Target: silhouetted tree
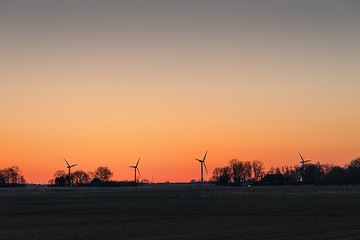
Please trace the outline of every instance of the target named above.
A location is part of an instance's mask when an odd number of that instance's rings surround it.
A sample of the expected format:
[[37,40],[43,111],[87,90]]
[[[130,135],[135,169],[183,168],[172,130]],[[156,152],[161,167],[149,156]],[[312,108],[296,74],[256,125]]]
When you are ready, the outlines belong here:
[[347,170],[349,183],[354,184],[359,184],[360,182],[360,158],[355,158],[357,159],[352,160],[348,166],[347,165]]
[[26,184],[26,182],[23,175],[22,175],[20,170],[19,167],[15,166],[11,166],[13,167],[6,168],[1,171],[2,179],[1,181],[3,181],[5,185],[9,186],[13,186],[22,185]]
[[297,170],[298,169],[291,167],[293,166],[283,166],[279,171],[286,179],[290,184],[298,183],[300,181],[301,177],[301,176]]
[[244,166],[243,162],[239,161],[236,159],[232,159],[229,163],[231,173],[231,177],[234,183],[238,183],[237,184],[241,182],[243,173],[244,171]]
[[94,177],[90,183],[91,186],[100,186],[102,182],[101,181],[100,179],[95,177],[95,179]]
[[113,173],[106,167],[101,166],[97,168],[94,175],[96,175],[94,176],[102,181],[100,182],[105,182],[110,180],[113,175]]
[[357,158],[351,161],[349,165],[347,166],[349,167],[360,168],[360,157],[358,158]]
[[318,162],[314,164],[310,163],[305,164],[304,167],[297,165],[293,166],[271,167],[264,177],[263,164],[261,161],[245,162],[239,161],[236,159],[232,159],[229,163],[228,167],[220,168],[215,168],[213,173],[212,180],[217,183],[227,183],[232,182],[236,185],[239,185],[249,181],[252,176],[254,181],[258,181],[263,176],[263,178],[259,181],[263,184],[297,184],[301,183],[308,184],[360,184],[360,157],[353,160],[343,168],[343,167],[321,164]]
[[64,176],[63,176],[55,178],[54,183],[56,186],[68,186],[68,176],[66,175]]
[[96,179],[95,172],[92,171],[88,171],[87,173],[90,179],[90,183],[95,177]]
[[335,184],[339,185],[344,184],[348,184],[348,178],[346,169],[343,168],[338,166],[332,166],[329,168],[327,168],[324,181],[325,184]]
[[0,187],[3,186],[7,185],[6,184],[6,179],[5,175],[4,170],[0,170]]
[[229,163],[230,166],[231,176],[232,179],[235,184],[244,183],[249,179],[251,178],[252,174],[252,166],[251,162],[245,162],[239,161],[236,159],[232,159]]
[[63,170],[59,170],[55,172],[52,179],[49,182],[49,184],[57,186],[67,186],[68,184],[68,174]]
[[268,175],[269,174],[281,174],[281,171],[279,167],[274,168],[276,167],[270,167],[270,168],[267,172],[266,174]]
[[252,163],[252,168],[253,172],[254,180],[257,181],[261,180],[264,176],[265,175],[264,168],[264,163],[260,161],[256,160],[255,159]]
[[252,163],[249,161],[248,161],[244,163],[244,169],[243,178],[243,182],[245,182],[249,180],[252,176],[253,171],[252,170]]
[[303,183],[306,184],[321,184],[324,175],[323,170],[319,162],[318,163],[312,164],[305,164],[303,170]]
[[230,167],[226,166],[228,167],[216,168],[215,168],[213,172],[212,179],[210,179],[220,185],[228,185],[231,179],[231,172]]
[[76,183],[78,185],[88,184],[90,181],[90,176],[85,172],[81,170],[78,170],[73,173],[72,172],[72,176],[74,183]]
[[55,178],[60,177],[64,177],[65,175],[65,178],[68,174],[63,170],[59,170],[55,172],[53,176]]

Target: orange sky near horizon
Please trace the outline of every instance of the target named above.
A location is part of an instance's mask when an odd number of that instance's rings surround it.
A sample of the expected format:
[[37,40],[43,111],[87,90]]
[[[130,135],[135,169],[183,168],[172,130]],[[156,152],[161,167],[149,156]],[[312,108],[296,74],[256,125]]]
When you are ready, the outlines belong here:
[[139,168],[143,178],[155,182],[172,181],[188,181],[200,178],[200,165],[193,158],[201,158],[208,149],[207,164],[210,178],[213,168],[225,166],[233,157],[243,161],[262,160],[267,167],[299,164],[298,150],[306,158],[318,162],[343,166],[360,155],[357,138],[360,134],[360,101],[357,93],[360,88],[360,70],[358,66],[360,34],[360,5],[353,1],[301,2],[294,3],[278,0],[258,2],[250,1],[159,1],[94,1],[90,0],[51,2],[40,0],[0,2],[0,52],[0,107],[2,114],[0,121],[0,168],[18,165],[28,182],[47,183],[56,170],[67,170],[63,158],[79,165],[74,168],[92,172],[99,166],[108,166],[114,173],[114,180],[133,180],[133,169],[128,168],[141,157]]

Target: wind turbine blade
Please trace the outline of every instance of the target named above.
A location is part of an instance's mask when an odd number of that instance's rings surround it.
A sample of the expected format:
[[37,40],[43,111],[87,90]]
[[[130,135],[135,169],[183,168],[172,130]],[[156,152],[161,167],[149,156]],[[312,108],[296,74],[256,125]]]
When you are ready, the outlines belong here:
[[204,156],[203,160],[204,162],[207,155],[208,151],[207,150]]
[[304,160],[301,154],[299,153],[301,152],[298,152],[303,162]]
[[312,160],[308,160],[304,161],[304,164],[306,162],[310,162]]
[[141,178],[141,176],[140,172],[138,168],[136,168],[139,175]]
[[79,165],[77,164],[75,164],[73,165],[69,166],[72,167]]
[[128,167],[135,168],[135,166],[134,166],[130,166]]
[[202,162],[202,160],[198,159],[193,159],[200,162]]
[[70,166],[66,159],[64,158],[63,158],[68,166],[70,167]]
[[136,168],[138,165],[140,160],[140,156],[136,164]]
[[205,163],[204,161],[204,165],[206,172],[207,176],[208,175],[208,171]]

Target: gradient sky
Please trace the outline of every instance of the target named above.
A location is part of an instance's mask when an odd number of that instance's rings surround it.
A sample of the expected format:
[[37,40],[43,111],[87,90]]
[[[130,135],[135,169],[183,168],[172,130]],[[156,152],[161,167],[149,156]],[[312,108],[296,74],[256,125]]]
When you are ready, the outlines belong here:
[[262,160],[266,167],[299,164],[298,151],[314,161],[342,166],[360,155],[359,143],[360,129],[360,44],[360,2],[346,0],[300,1],[170,0],[158,1],[146,0],[140,1],[50,0],[0,0],[0,168],[18,164],[28,182],[46,183],[57,169],[67,170],[62,158],[66,157],[70,163],[78,163],[77,169],[88,171],[100,166],[108,166],[114,173],[114,180],[132,180],[134,171],[129,168],[141,156],[139,168],[144,178],[155,181],[187,181],[199,178],[200,165],[192,159],[201,157],[209,149],[207,164],[210,172],[216,167],[225,166],[233,157],[243,161]]

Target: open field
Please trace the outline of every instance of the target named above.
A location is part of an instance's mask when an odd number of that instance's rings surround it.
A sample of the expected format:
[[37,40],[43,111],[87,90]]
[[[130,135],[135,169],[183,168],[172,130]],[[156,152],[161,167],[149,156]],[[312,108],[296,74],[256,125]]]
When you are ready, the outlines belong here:
[[326,186],[242,187],[238,188],[209,186],[205,186],[201,189],[196,185],[152,185],[134,188],[36,188],[14,189],[0,189],[0,239],[190,239],[360,239],[360,186]]

